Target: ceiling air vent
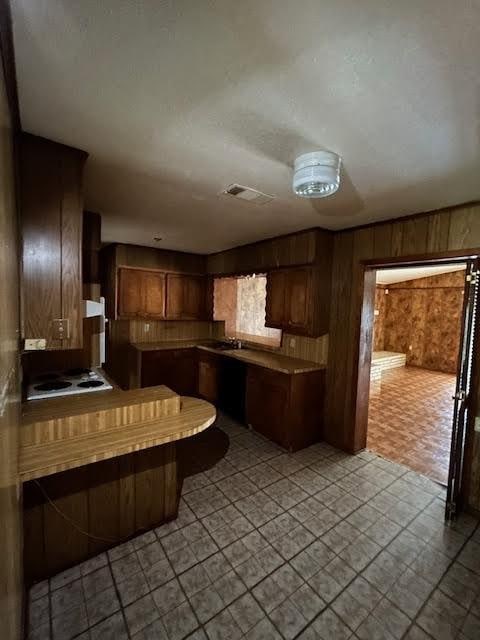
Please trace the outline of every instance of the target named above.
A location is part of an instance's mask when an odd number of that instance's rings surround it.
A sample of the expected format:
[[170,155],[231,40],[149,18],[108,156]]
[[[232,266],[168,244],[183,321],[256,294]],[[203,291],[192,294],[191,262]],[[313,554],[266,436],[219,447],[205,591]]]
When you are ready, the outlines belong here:
[[274,199],[274,196],[266,194],[254,189],[237,184],[232,184],[223,191],[222,191],[220,195],[226,195],[230,196],[259,205],[262,205]]

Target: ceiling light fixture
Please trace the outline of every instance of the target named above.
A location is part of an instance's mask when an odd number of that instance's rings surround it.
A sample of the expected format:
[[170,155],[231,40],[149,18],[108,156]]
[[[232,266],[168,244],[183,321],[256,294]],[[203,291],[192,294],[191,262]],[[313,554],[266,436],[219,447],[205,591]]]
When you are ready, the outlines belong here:
[[293,190],[296,195],[306,198],[321,198],[329,196],[333,194],[338,190],[340,183],[340,174],[341,158],[337,154],[327,151],[318,151],[304,154],[296,158],[294,166],[293,186]]

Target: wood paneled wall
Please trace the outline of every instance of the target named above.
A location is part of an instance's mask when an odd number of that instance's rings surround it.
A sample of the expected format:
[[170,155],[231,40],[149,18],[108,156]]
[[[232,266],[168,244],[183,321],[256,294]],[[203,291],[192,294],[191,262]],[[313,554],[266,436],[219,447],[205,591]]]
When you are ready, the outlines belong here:
[[[5,57],[5,38],[9,29],[7,4],[2,0],[0,4],[0,103],[0,320],[0,621],[1,637],[10,640],[19,640],[22,635],[22,580],[21,559],[22,535],[17,474],[18,470],[18,442],[20,386],[18,349],[19,337],[19,313],[18,242],[17,219],[15,196],[13,130],[12,123],[12,107],[8,104],[6,82],[2,70],[8,67]],[[10,87],[10,94],[15,87]]]
[[[327,386],[325,432],[326,438],[329,442],[346,450],[355,451],[366,446],[366,432],[356,422],[357,395],[359,371],[368,366],[365,355],[359,347],[364,280],[366,276],[363,261],[382,260],[386,262],[396,257],[419,257],[427,254],[440,255],[446,252],[480,249],[480,204],[471,204],[403,219],[340,232],[335,235],[332,289],[332,301],[329,344],[329,364],[327,374]],[[476,472],[475,481],[479,486],[471,487],[471,505],[480,508],[480,456],[472,463]],[[471,433],[472,439],[478,439],[480,435]]]
[[[25,575],[27,584],[49,577],[96,554],[117,544],[132,536],[176,517],[178,509],[179,490],[177,477],[176,442],[84,466],[26,483],[24,489]],[[64,517],[51,505],[50,501],[63,513]]]
[[216,275],[238,275],[255,271],[259,272],[273,268],[312,264],[321,264],[325,257],[329,260],[332,237],[332,233],[321,229],[311,229],[238,247],[207,256],[207,272]]
[[[380,310],[380,315],[375,318],[374,350],[376,340],[381,340],[383,350],[407,354],[406,364],[442,372],[456,374],[458,362],[465,281],[465,271],[461,270],[456,272],[441,274],[430,277],[391,284],[387,289],[376,287],[376,309]],[[377,297],[380,290],[379,304],[377,307]],[[383,326],[383,337],[378,330]]]

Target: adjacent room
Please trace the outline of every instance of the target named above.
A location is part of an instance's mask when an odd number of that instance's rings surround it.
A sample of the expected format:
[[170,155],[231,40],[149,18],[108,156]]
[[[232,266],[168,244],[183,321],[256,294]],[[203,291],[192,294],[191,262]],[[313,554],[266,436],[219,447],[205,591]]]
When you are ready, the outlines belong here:
[[0,0],[0,640],[480,640],[480,0],[202,0]]
[[384,457],[401,463],[445,485],[448,478],[453,422],[454,403],[460,351],[465,282],[465,264],[376,270],[375,312],[370,391],[368,434],[368,448]]

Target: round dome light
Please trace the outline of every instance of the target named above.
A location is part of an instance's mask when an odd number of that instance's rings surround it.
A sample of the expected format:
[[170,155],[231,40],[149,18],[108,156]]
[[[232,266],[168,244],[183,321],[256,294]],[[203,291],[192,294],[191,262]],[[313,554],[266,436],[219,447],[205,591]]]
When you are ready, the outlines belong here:
[[293,182],[293,190],[296,195],[307,198],[319,198],[326,197],[333,194],[338,190],[340,183],[340,174],[341,158],[334,153],[326,151],[320,151],[303,154],[295,160]]

